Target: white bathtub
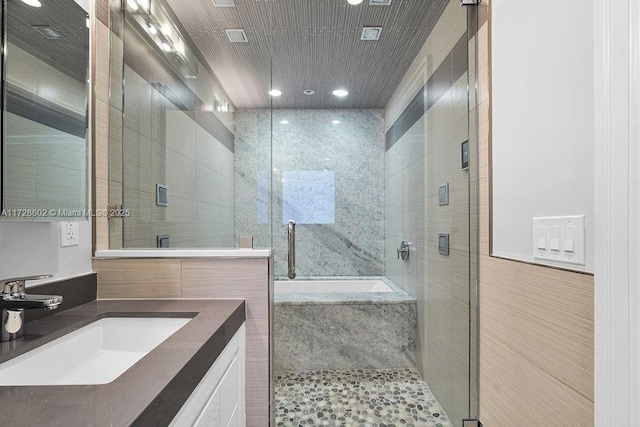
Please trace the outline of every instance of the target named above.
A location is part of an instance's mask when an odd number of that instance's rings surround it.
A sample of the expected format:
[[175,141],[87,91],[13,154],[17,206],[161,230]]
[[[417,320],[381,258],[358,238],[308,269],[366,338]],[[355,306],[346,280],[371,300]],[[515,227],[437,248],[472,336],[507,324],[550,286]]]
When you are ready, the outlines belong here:
[[383,292],[388,293],[395,292],[384,281],[380,280],[275,280],[274,292],[277,294],[294,293],[372,293]]

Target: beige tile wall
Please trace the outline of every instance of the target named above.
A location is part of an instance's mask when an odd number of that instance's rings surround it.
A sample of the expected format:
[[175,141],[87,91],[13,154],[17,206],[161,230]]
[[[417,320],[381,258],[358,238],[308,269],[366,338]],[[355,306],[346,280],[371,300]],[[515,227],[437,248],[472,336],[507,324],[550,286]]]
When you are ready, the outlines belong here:
[[272,265],[270,259],[236,259],[94,259],[93,268],[98,274],[98,298],[198,298],[245,299],[247,320],[246,375],[246,404],[247,426],[264,427],[269,424],[272,398],[271,381],[271,335],[269,318],[272,310],[270,294],[273,284]]
[[[424,156],[425,146],[425,118],[423,117],[385,153],[385,275],[412,295],[416,296],[417,288],[422,282],[424,271],[424,211],[425,207],[424,192],[425,183],[424,178],[425,160]],[[402,240],[411,242],[409,259],[405,261],[398,260],[396,251]]]
[[385,130],[389,129],[401,114],[418,91],[449,53],[462,34],[466,31],[467,21],[460,18],[463,11],[459,10],[460,3],[450,2],[446,9],[419,53],[392,96],[385,109]]
[[[490,257],[490,111],[491,113],[489,52],[490,22],[486,22],[478,31],[479,124],[480,270],[479,297],[480,325],[479,396],[480,418],[484,426],[582,426],[593,425],[593,276]],[[490,1],[482,1],[480,12],[486,17],[489,13]]]
[[[425,269],[423,286],[418,286],[418,329],[421,337],[423,371],[428,384],[451,419],[457,424],[468,415],[469,389],[469,286],[469,209],[468,172],[460,169],[460,144],[468,138],[467,77],[466,73],[428,112],[425,127],[426,142],[425,157],[425,216],[424,245]],[[439,255],[437,238],[439,233],[449,233],[449,256]],[[449,205],[438,206],[438,185],[449,182]]]

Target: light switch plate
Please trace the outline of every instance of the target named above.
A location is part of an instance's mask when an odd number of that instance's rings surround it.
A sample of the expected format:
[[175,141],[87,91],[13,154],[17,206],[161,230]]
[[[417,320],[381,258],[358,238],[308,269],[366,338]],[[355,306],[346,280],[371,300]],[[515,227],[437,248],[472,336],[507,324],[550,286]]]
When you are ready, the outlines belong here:
[[60,223],[60,246],[63,247],[77,246],[79,243],[79,223],[77,222],[64,221]]
[[563,263],[581,265],[585,265],[586,261],[586,240],[585,215],[577,216],[545,217],[533,218],[533,226],[532,230],[533,242],[532,247],[534,259]]

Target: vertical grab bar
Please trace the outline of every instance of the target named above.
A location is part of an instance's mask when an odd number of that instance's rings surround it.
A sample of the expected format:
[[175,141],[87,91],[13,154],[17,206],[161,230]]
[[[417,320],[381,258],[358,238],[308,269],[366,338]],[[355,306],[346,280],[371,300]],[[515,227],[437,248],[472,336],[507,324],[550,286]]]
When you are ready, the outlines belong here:
[[287,236],[288,258],[288,279],[295,279],[296,275],[295,268],[295,220],[289,220],[287,224]]

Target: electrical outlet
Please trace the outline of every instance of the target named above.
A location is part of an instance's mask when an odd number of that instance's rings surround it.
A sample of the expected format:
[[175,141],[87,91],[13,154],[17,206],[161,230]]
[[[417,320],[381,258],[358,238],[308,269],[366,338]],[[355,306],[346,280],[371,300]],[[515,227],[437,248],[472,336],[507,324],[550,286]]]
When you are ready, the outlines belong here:
[[77,246],[79,243],[79,222],[73,222],[65,221],[60,223],[60,229],[61,235],[60,246],[62,247]]

